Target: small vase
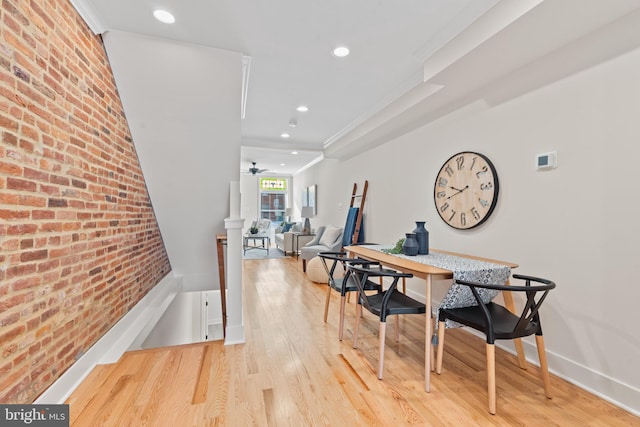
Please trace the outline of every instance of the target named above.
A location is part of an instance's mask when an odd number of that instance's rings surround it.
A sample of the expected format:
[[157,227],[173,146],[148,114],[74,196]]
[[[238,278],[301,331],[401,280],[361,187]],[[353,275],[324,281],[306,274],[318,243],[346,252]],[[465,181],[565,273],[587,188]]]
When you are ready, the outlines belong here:
[[416,221],[416,227],[413,231],[416,235],[416,239],[418,243],[419,247],[418,254],[423,255],[427,255],[429,252],[429,234],[425,227],[425,221]]
[[415,233],[406,233],[406,238],[402,246],[404,255],[410,256],[414,256],[418,254],[419,249],[419,245]]

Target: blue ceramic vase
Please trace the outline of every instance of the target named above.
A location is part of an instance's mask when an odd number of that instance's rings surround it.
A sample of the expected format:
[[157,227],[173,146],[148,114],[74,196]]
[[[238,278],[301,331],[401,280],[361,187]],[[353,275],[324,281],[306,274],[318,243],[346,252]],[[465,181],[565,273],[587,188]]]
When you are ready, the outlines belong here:
[[427,255],[429,252],[429,234],[425,227],[425,221],[416,221],[416,227],[412,233],[414,233],[419,246],[418,254],[423,255]]
[[414,256],[418,254],[419,249],[419,245],[415,233],[405,233],[406,237],[404,242],[402,246],[403,254],[409,256]]

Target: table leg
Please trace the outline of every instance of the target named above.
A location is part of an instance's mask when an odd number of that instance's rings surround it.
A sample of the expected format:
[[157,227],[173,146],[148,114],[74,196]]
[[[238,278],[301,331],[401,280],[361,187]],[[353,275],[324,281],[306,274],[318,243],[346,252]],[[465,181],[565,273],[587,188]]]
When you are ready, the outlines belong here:
[[432,328],[431,313],[431,292],[432,282],[431,275],[427,275],[426,280],[426,300],[425,302],[426,306],[425,323],[425,391],[430,393],[431,356],[432,358],[431,343]]
[[[518,338],[514,340],[514,344],[516,349],[518,360],[519,365],[521,369],[527,369],[527,365],[526,360],[522,339]],[[506,308],[513,313],[517,315],[513,298],[512,293],[508,291],[503,291],[502,293]],[[505,284],[509,286],[509,280],[508,278]]]

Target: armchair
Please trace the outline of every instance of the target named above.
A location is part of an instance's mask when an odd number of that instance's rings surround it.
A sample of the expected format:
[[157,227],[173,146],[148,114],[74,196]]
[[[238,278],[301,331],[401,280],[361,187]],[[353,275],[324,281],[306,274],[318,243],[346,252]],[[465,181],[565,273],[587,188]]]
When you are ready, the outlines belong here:
[[[279,226],[275,228],[274,240],[277,248],[282,251],[285,255],[293,254],[296,249],[295,247],[294,236],[302,231],[302,222],[297,222],[295,223],[287,223],[287,227]],[[297,243],[300,245],[304,245],[312,239],[312,236],[302,236],[304,237],[299,237]]]
[[257,226],[260,233],[266,233],[269,229],[271,225],[271,221],[268,219],[264,218],[260,218],[257,222]]
[[306,261],[311,259],[318,255],[321,252],[339,252],[343,245],[343,229],[328,225],[330,226],[322,226],[318,228],[315,238],[300,249],[300,256],[302,259],[303,271],[306,271]]

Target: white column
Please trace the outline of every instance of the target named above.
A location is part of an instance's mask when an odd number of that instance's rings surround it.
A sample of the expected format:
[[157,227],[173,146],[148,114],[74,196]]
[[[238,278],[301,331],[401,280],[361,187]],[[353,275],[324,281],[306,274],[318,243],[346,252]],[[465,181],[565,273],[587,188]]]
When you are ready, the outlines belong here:
[[244,219],[240,218],[240,199],[239,182],[235,181],[230,183],[230,217],[225,219],[225,227],[227,231],[227,292],[226,296],[227,312],[227,323],[226,330],[225,345],[237,344],[245,342],[243,317],[242,296],[242,232],[244,225]]

